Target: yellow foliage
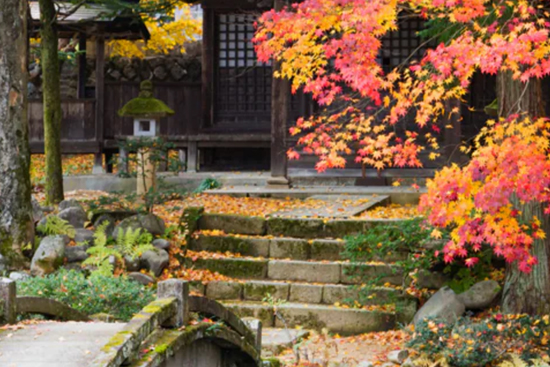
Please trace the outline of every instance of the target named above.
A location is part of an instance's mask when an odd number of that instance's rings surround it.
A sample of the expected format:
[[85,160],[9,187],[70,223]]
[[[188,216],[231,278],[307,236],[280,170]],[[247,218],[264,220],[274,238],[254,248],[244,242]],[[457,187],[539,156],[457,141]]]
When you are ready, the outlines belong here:
[[[154,54],[167,54],[174,50],[185,53],[185,44],[196,39],[202,32],[201,20],[194,19],[191,14],[189,5],[182,2],[175,9],[166,15],[175,19],[170,22],[162,22],[154,18],[145,18],[145,24],[149,31],[151,36],[148,41],[113,40],[109,42],[110,52],[111,56],[118,56],[131,58],[135,57],[139,58],[143,58],[147,55]],[[175,16],[176,12],[180,15]]]

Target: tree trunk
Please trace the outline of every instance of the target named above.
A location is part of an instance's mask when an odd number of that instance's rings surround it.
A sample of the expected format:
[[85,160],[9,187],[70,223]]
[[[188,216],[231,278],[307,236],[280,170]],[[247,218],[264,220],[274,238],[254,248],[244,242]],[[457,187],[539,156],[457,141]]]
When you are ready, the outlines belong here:
[[58,37],[55,20],[56,20],[56,13],[53,0],[39,0],[39,4],[41,17],[41,58],[43,81],[43,110],[44,132],[44,146],[46,159],[45,174],[46,182],[45,186],[46,200],[49,204],[55,204],[63,200],[63,187],[60,134],[61,132],[61,119],[60,74],[60,67],[58,55]]
[[[532,254],[537,257],[538,263],[530,273],[524,273],[518,270],[517,264],[511,264],[507,266],[502,299],[502,310],[507,313],[525,313],[533,315],[550,314],[550,217],[544,214],[542,206],[538,203],[528,203],[522,204],[515,200],[514,204],[521,212],[522,219],[530,222],[535,215],[541,220],[541,225],[547,235],[547,240],[536,240],[532,249]],[[506,118],[513,114],[524,114],[533,118],[544,116],[544,104],[542,98],[542,92],[540,80],[531,80],[526,84],[512,79],[511,74],[503,73],[498,76],[497,85],[497,93],[499,105],[499,116]]]
[[32,215],[30,174],[29,176],[30,152],[28,140],[27,107],[27,21],[27,2],[20,0],[3,0],[0,15],[0,79],[0,253],[8,262],[10,266],[16,267],[21,265],[24,259],[21,252],[22,246],[34,240],[34,225]]

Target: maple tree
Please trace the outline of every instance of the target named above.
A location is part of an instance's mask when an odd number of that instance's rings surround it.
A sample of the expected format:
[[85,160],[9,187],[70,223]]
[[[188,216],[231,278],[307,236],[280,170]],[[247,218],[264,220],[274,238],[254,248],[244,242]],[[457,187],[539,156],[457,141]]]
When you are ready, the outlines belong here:
[[[450,116],[461,113],[458,107],[447,107],[467,94],[475,73],[497,75],[498,121],[489,123],[477,138],[471,161],[463,168],[456,165],[442,169],[431,182],[421,204],[431,224],[453,228],[452,237],[443,250],[447,262],[463,260],[466,266],[472,266],[478,261],[476,257],[465,258],[469,249],[480,250],[482,245],[488,245],[509,263],[503,298],[505,311],[539,313],[549,312],[550,288],[548,258],[550,243],[545,238],[550,228],[548,220],[549,155],[548,122],[537,117],[543,116],[540,79],[550,73],[550,18],[545,1],[430,0],[306,0],[291,5],[281,11],[268,11],[260,18],[255,41],[260,61],[277,60],[282,63],[275,76],[291,79],[293,92],[300,88],[309,93],[322,108],[320,113],[297,121],[289,133],[298,137],[298,144],[304,152],[318,156],[317,170],[346,166],[345,155],[356,152],[356,160],[379,169],[390,167],[421,167],[420,152],[429,148],[431,160],[437,158],[439,149],[437,136]],[[379,59],[383,37],[398,29],[400,16],[425,19],[428,28],[423,42],[407,61],[389,71],[384,71]],[[415,126],[407,128],[403,134],[396,133],[397,123],[412,117]],[[289,159],[300,158],[300,153],[293,149],[288,152]]]

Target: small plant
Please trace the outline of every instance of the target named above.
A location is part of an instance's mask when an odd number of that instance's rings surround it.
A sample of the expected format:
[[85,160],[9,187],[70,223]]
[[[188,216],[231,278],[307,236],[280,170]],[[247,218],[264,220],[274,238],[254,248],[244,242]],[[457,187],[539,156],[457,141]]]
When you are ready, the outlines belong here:
[[83,265],[90,265],[95,267],[92,273],[93,275],[108,276],[113,276],[114,272],[114,266],[109,259],[112,257],[123,262],[124,256],[128,256],[132,259],[139,257],[143,252],[154,249],[151,243],[153,239],[151,234],[142,232],[139,228],[135,229],[129,228],[125,230],[119,229],[116,239],[115,244],[109,244],[108,238],[105,232],[109,224],[108,222],[103,222],[96,230],[94,234],[94,246],[86,250],[90,257],[83,262]]
[[24,296],[33,296],[49,298],[63,303],[87,315],[102,313],[110,314],[119,320],[127,321],[154,299],[154,290],[129,279],[125,277],[115,277],[98,275],[87,278],[82,272],[72,271],[62,270],[44,277],[34,277],[17,282],[17,293]]
[[194,192],[197,193],[201,193],[207,190],[212,189],[220,188],[221,184],[216,179],[212,178],[208,178],[203,180],[195,190]]
[[37,226],[37,230],[47,236],[54,235],[66,235],[71,238],[75,237],[76,232],[73,226],[67,221],[54,215],[48,215],[46,219],[45,223]]

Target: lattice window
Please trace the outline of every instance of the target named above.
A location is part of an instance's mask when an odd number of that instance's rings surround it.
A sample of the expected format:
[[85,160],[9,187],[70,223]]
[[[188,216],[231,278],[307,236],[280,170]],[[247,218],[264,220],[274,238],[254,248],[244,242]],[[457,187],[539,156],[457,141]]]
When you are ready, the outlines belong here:
[[261,64],[257,60],[251,40],[254,35],[254,23],[259,15],[245,13],[247,14],[217,14],[218,43],[217,66],[216,113],[216,120],[224,122],[238,121],[261,122],[270,122],[272,68],[270,64]]
[[[416,33],[424,28],[422,19],[408,17],[399,22],[399,29],[386,35],[382,41],[382,47],[380,59],[381,64],[386,72],[390,71],[406,61],[410,62],[414,60],[418,60],[425,52],[425,47],[419,48],[422,41]],[[409,58],[414,52],[414,57]]]

